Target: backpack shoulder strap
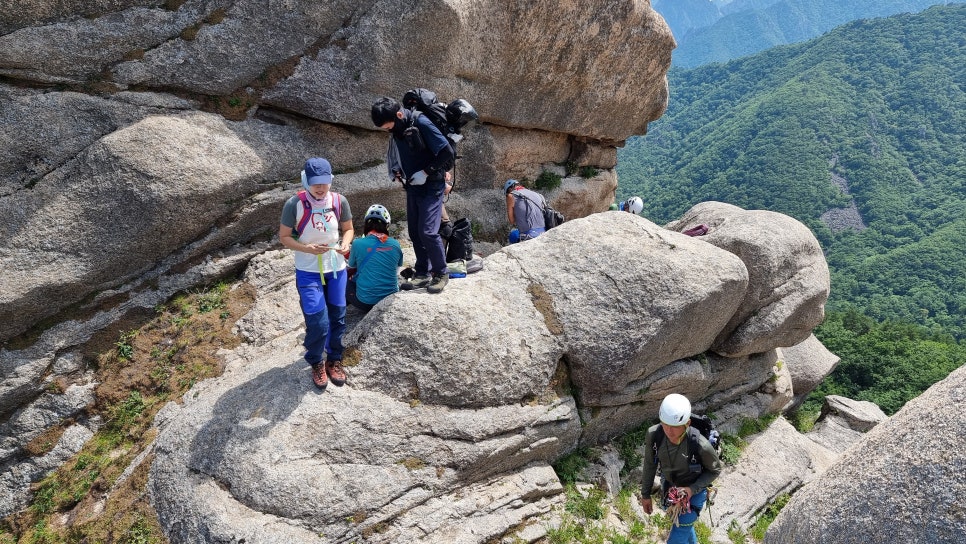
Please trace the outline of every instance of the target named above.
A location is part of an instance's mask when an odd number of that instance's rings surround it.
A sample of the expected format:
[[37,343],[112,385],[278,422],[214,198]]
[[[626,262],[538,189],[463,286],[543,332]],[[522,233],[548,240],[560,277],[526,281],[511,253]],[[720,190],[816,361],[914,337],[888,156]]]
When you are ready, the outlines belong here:
[[298,216],[298,209],[296,215],[297,222],[295,230],[297,235],[301,235],[311,218],[312,207],[304,190],[300,190],[297,194],[301,204],[300,208],[302,212],[300,219]]
[[365,264],[376,252],[384,243],[377,238],[377,244],[371,248],[363,259],[356,267],[357,273],[362,269]]
[[655,431],[652,446],[654,463],[655,465],[659,464],[658,453],[659,446],[662,444],[665,437],[665,434],[662,427],[659,424]]
[[[513,194],[517,197],[524,199],[525,201],[534,205],[535,206],[539,205],[531,199],[522,194],[517,191],[511,191],[511,194]],[[540,209],[544,209],[545,206],[541,206]]]
[[341,198],[339,194],[333,191],[329,191],[332,196],[332,204],[336,219],[338,223],[341,223]]
[[687,433],[688,443],[688,449],[689,463],[694,464],[700,464],[700,460],[698,457],[700,450],[699,436],[701,435],[700,431],[692,426],[689,426]]

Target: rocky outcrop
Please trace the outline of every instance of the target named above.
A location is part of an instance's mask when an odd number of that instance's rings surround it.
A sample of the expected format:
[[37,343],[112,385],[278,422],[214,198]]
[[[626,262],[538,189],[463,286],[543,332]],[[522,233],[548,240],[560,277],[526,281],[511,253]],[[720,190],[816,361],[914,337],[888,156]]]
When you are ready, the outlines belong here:
[[868,432],[861,443],[845,452],[823,475],[798,491],[769,528],[765,541],[769,544],[827,542],[830,534],[843,544],[878,542],[961,542],[966,531],[966,516],[962,500],[962,475],[966,467],[966,454],[960,445],[966,407],[966,367],[957,370],[916,398],[908,402],[900,411]]
[[503,200],[495,189],[508,177],[534,180],[544,170],[567,164],[562,185],[547,195],[570,219],[606,209],[616,189],[616,146],[663,114],[667,101],[666,75],[674,42],[665,23],[648,5],[614,1],[593,4],[551,0],[513,7],[487,1],[462,2],[428,1],[411,5],[380,1],[321,3],[299,0],[278,3],[208,0],[163,2],[106,1],[49,5],[35,1],[0,12],[0,74],[16,85],[1,84],[0,139],[0,240],[0,342],[86,299],[142,276],[191,265],[207,254],[272,234],[281,207],[305,157],[326,156],[341,174],[336,186],[362,211],[377,201],[401,212],[403,197],[382,172],[386,135],[373,128],[368,111],[375,98],[419,86],[434,88],[444,100],[465,96],[481,114],[481,123],[467,129],[449,213],[473,218],[492,238],[505,234]]
[[786,408],[790,410],[800,406],[807,396],[809,392],[819,385],[822,379],[833,371],[840,361],[839,357],[827,349],[814,335],[810,335],[807,339],[793,346],[781,348],[782,359],[788,367],[791,376],[793,389],[796,393],[791,405]]
[[[715,483],[717,498],[713,507],[709,510],[710,524],[713,528],[712,541],[724,544],[732,542],[727,533],[733,521],[741,528],[753,526],[762,509],[783,494],[791,494],[807,483],[819,477],[851,446],[859,442],[870,428],[886,419],[885,414],[871,403],[864,403],[841,397],[828,396],[822,414],[812,431],[801,434],[783,418],[778,418],[764,431],[747,438],[748,446],[742,451],[740,460],[735,466],[727,468]],[[850,414],[865,414],[855,418]]]
[[[738,255],[748,269],[750,282],[755,287],[747,292],[741,306],[715,341],[712,350],[726,356],[733,357],[762,352],[770,346],[791,346],[805,340],[824,317],[824,305],[829,293],[829,270],[820,246],[809,228],[787,216],[769,211],[747,211],[729,204],[714,202],[705,202],[695,206],[666,228],[681,232],[700,224],[708,225],[709,231],[702,240]],[[774,343],[780,337],[780,343]]]
[[347,333],[350,382],[316,394],[299,347],[300,322],[291,275],[291,256],[273,251],[253,260],[247,278],[263,295],[237,327],[251,342],[229,354],[226,374],[195,386],[180,406],[171,404],[161,414],[149,487],[160,518],[173,543],[202,540],[312,541],[320,532],[332,543],[364,538],[367,542],[485,542],[548,513],[564,497],[548,464],[581,444],[593,444],[652,418],[664,393],[679,386],[708,409],[745,414],[734,405],[775,413],[791,399],[790,377],[777,366],[777,351],[735,359],[703,354],[750,288],[738,257],[694,238],[666,230],[630,213],[606,212],[568,222],[533,241],[506,248],[487,258],[481,272],[451,282],[441,295],[404,291],[381,302]]

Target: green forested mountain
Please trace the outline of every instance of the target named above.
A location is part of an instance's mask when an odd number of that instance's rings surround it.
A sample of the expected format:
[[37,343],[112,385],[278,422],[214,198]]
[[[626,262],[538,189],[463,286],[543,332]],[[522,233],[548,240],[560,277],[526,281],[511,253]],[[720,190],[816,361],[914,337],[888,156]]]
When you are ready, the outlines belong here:
[[720,8],[705,0],[703,9],[687,9],[688,13],[696,13],[702,15],[682,16],[680,12],[686,9],[676,0],[668,0],[652,4],[659,13],[667,13],[666,19],[678,42],[678,47],[673,54],[673,65],[685,68],[691,68],[712,62],[722,62],[755,53],[774,46],[799,42],[815,37],[837,26],[854,20],[920,11],[933,5],[949,3],[940,0],[737,0]]
[[[646,207],[643,215],[660,224],[674,219],[697,202],[716,199],[750,209],[768,209],[791,215],[811,227],[824,247],[832,273],[832,292],[827,309],[837,313],[852,308],[877,322],[900,322],[919,325],[924,335],[946,334],[962,341],[966,336],[966,40],[966,4],[933,7],[919,14],[850,23],[808,43],[776,48],[745,59],[669,74],[671,103],[665,117],[650,125],[647,136],[632,138],[618,154],[619,197],[642,195]],[[838,214],[845,222],[830,219]]]

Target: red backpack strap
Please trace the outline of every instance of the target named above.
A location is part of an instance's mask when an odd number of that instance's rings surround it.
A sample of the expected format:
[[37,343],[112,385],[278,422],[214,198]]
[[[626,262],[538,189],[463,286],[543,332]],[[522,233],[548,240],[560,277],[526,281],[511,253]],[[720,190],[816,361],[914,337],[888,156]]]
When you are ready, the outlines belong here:
[[301,235],[311,218],[312,208],[311,204],[308,199],[304,190],[297,193],[302,206],[303,213],[301,219],[299,219],[295,230],[297,235]]

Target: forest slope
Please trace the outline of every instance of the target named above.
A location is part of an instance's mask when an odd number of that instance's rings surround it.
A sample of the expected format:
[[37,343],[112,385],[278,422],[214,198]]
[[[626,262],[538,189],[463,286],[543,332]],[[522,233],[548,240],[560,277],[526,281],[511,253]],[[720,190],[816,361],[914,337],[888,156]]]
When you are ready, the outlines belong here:
[[837,313],[852,308],[880,323],[888,321],[918,324],[926,335],[966,339],[966,127],[966,41],[966,4],[933,7],[919,14],[850,23],[810,42],[776,48],[745,59],[669,74],[671,97],[668,111],[644,136],[630,139],[618,155],[619,198],[639,194],[645,201],[644,215],[659,223],[672,220],[697,202],[717,199],[749,209],[766,209],[788,214],[809,225],[821,241],[832,272],[832,292],[827,309]]

